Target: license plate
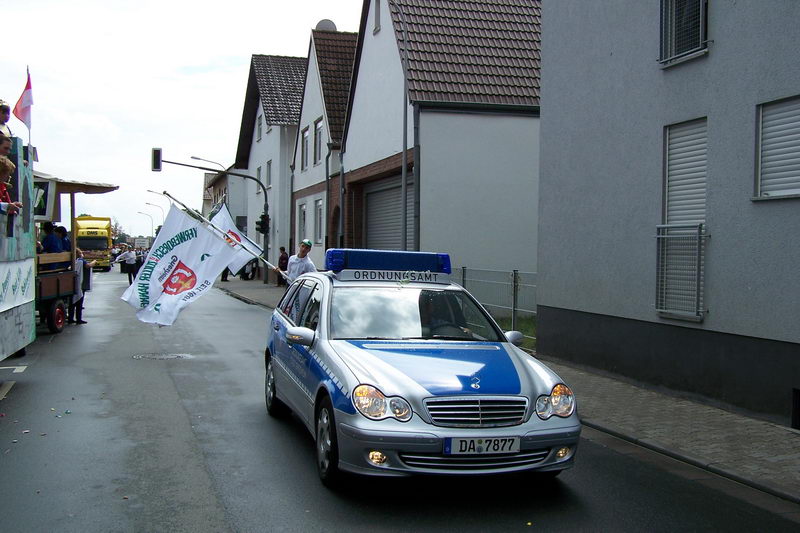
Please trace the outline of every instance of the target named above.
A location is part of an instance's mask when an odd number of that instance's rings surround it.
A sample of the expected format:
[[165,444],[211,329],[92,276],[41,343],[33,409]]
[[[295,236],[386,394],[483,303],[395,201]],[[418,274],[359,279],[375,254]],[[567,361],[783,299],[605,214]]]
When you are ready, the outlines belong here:
[[446,438],[444,445],[444,454],[449,455],[466,455],[471,454],[476,455],[485,454],[508,453],[516,453],[520,451],[520,437],[497,437],[495,438]]

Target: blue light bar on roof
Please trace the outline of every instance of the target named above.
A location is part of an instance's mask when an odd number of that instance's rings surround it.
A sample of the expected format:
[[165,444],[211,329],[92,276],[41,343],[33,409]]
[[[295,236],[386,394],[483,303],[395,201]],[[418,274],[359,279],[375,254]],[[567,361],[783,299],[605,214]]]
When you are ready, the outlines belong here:
[[337,272],[347,269],[372,270],[384,270],[429,272],[451,274],[451,265],[449,255],[445,253],[375,250],[362,249],[327,249],[325,263],[325,269]]

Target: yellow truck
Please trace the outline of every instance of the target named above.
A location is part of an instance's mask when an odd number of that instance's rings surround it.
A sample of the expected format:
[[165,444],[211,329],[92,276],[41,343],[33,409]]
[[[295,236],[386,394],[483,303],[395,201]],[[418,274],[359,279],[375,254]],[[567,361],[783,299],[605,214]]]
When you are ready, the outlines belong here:
[[84,258],[88,261],[97,260],[95,268],[106,271],[111,271],[111,256],[113,245],[111,231],[112,226],[110,217],[104,217],[82,216],[75,219],[77,232],[76,239],[77,247],[81,249],[84,254]]

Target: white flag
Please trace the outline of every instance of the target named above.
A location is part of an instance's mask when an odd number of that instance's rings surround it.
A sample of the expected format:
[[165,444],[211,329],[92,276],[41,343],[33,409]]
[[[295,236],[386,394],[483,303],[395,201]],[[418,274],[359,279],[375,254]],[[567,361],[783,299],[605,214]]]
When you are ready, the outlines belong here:
[[133,284],[129,286],[121,298],[138,310],[137,317],[142,322],[170,325],[174,322],[182,309],[209,291],[216,278],[230,262],[235,250],[221,237],[173,205],[154,243]]
[[253,255],[260,256],[264,250],[252,241],[237,228],[226,206],[223,204],[218,212],[212,216],[211,221],[214,225],[224,231],[229,237],[233,241],[241,245],[241,248],[237,248],[235,256],[228,265],[229,270],[235,274],[249,262],[254,258]]

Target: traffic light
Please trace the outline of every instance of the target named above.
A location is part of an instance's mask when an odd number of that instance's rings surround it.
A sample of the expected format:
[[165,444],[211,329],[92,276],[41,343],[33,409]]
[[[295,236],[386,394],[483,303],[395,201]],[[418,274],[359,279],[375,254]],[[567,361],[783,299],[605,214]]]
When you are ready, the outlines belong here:
[[152,148],[151,161],[151,170],[155,172],[160,172],[162,169],[162,148]]
[[255,223],[255,227],[256,231],[262,234],[266,235],[269,231],[269,216],[266,214],[262,214],[259,219]]

